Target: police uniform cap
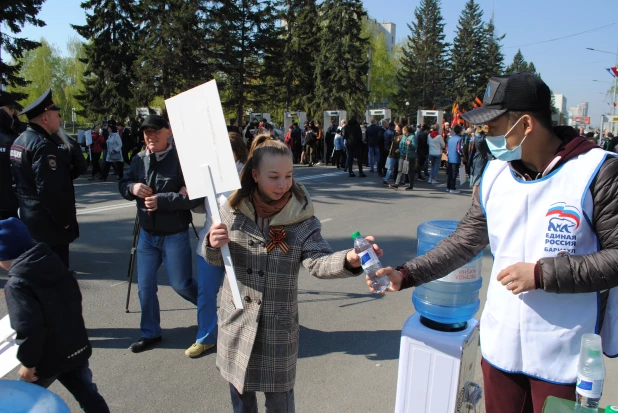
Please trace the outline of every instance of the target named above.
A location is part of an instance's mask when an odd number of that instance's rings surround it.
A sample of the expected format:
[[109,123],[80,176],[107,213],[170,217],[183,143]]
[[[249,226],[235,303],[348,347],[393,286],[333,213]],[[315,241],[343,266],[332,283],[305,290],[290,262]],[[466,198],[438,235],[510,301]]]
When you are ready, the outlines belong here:
[[44,113],[48,111],[59,111],[61,108],[56,105],[52,98],[52,89],[50,88],[20,113],[19,116],[26,115],[29,121]]

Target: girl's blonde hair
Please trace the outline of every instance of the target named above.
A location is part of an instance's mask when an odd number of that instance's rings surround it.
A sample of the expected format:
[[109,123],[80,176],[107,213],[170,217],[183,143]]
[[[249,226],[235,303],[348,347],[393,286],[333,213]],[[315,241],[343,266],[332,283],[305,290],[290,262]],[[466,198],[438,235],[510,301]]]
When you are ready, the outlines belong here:
[[[236,208],[240,205],[241,201],[250,196],[253,191],[258,187],[257,183],[254,181],[252,171],[259,168],[263,160],[266,155],[279,156],[286,156],[293,158],[291,150],[282,142],[268,134],[261,134],[254,138],[248,157],[240,177],[241,184],[241,188],[233,193],[229,198],[229,203],[232,208]],[[293,181],[290,191],[300,202],[306,202],[307,200],[301,188]]]

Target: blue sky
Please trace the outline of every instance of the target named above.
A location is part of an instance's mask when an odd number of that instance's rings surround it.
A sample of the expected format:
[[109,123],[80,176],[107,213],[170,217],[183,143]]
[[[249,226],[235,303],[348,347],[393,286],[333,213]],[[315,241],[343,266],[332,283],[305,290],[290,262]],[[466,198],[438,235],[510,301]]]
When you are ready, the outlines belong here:
[[[503,44],[505,59],[509,64],[520,45],[526,60],[533,62],[545,81],[555,93],[566,95],[568,107],[588,100],[592,124],[599,124],[600,115],[608,111],[605,94],[610,84],[592,81],[612,82],[613,78],[604,69],[616,65],[616,55],[587,51],[587,47],[618,53],[618,24],[606,28],[556,41],[530,45],[534,43],[571,35],[618,22],[618,6],[614,0],[565,1],[561,0],[477,0],[487,19],[494,13],[496,29],[501,34],[506,34]],[[43,37],[64,51],[67,38],[78,35],[69,24],[85,24],[85,12],[79,7],[81,0],[46,0],[39,17],[48,24],[43,28],[26,27],[23,31],[24,36],[35,39]],[[364,0],[364,4],[370,15],[379,21],[394,22],[397,26],[397,38],[404,39],[409,32],[406,24],[414,21],[414,10],[419,0]],[[448,41],[452,40],[461,10],[467,0],[442,0],[442,11],[446,25],[445,30]]]

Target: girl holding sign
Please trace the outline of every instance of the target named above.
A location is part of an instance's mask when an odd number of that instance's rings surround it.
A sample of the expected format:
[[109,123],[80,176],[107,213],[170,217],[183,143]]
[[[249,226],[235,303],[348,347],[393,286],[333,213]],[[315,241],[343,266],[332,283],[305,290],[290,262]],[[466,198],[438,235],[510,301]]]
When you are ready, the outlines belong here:
[[[308,193],[304,187],[293,181],[293,154],[285,144],[266,135],[260,135],[254,141],[246,164],[241,176],[241,188],[233,193],[221,210],[222,223],[213,224],[202,246],[204,255],[210,265],[223,266],[220,248],[228,242],[241,296],[244,301],[244,309],[235,309],[228,278],[224,283],[219,312],[219,332],[217,346],[217,366],[224,378],[229,382],[234,413],[257,411],[256,392],[265,392],[268,413],[294,412],[294,389],[299,340],[298,303],[298,277],[301,264],[314,276],[320,278],[341,278],[359,275],[363,272],[357,254],[352,250],[333,253],[329,245],[321,236],[321,226]],[[376,255],[381,256],[383,252],[374,244]]]

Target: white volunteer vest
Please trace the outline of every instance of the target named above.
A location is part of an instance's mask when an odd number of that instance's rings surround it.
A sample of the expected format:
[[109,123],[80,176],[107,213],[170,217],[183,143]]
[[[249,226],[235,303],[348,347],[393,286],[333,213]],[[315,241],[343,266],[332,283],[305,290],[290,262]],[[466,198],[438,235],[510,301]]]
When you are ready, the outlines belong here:
[[[590,223],[593,207],[589,186],[608,153],[602,150],[594,149],[571,160],[547,176],[534,181],[522,181],[515,178],[507,162],[491,160],[481,180],[481,201],[486,214],[490,244],[494,259],[485,307],[481,319],[481,349],[484,358],[495,367],[508,372],[524,374],[554,383],[571,384],[576,382],[581,335],[598,332],[600,305],[599,293],[557,294],[536,290],[514,295],[496,279],[502,269],[519,262],[535,263],[541,258],[562,255],[585,255],[599,251],[598,241]],[[618,354],[618,316],[613,309],[618,308],[618,294],[612,288],[603,327],[603,344],[607,355]]]

